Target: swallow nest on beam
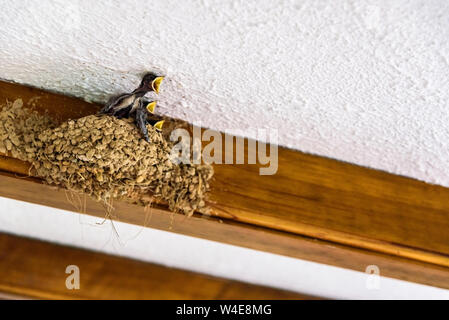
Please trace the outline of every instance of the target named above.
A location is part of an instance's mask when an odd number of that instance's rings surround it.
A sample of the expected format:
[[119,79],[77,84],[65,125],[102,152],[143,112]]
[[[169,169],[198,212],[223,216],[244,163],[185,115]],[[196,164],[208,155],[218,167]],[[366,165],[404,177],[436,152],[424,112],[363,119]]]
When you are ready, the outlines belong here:
[[211,165],[175,164],[169,159],[172,144],[152,127],[148,126],[151,143],[144,141],[132,121],[127,119],[122,120],[114,117],[92,115],[75,120],[71,120],[58,124],[48,116],[24,108],[22,100],[18,99],[3,106],[0,112],[0,152],[31,163],[31,174],[42,178],[49,184],[63,187],[73,192],[86,194],[109,205],[115,199],[125,199],[144,206],[151,205],[151,195],[164,200],[169,204],[170,210],[191,215],[195,211],[207,213],[205,199],[213,172]]

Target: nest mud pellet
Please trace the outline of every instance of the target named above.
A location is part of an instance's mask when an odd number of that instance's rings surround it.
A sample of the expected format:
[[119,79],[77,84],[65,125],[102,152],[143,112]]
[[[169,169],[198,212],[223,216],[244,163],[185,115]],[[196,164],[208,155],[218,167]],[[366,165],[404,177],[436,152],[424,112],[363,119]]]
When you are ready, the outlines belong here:
[[93,115],[57,124],[48,116],[39,114],[23,107],[22,100],[18,99],[1,107],[0,116],[0,153],[10,153],[13,157],[32,163],[33,174],[42,178],[49,184],[63,187],[75,192],[82,192],[108,204],[112,199],[132,199],[143,205],[149,204],[142,195],[151,194],[168,202],[170,210],[183,212],[189,215],[196,210],[205,211],[205,198],[213,172],[212,166],[206,165],[174,164],[170,159],[171,144],[158,132],[153,127],[148,126],[151,143],[145,141],[132,121],[127,119],[123,120],[104,115],[100,116]]

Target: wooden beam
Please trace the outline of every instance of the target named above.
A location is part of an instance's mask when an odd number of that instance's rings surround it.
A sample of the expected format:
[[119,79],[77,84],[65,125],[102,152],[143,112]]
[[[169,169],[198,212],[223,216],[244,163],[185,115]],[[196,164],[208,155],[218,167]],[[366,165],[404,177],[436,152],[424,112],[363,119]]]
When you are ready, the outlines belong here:
[[[118,221],[196,237],[288,256],[356,270],[363,273],[368,265],[377,265],[380,269],[381,275],[449,289],[449,272],[448,268],[422,262],[350,247],[266,228],[259,227],[232,221],[197,214],[189,219],[180,214],[170,214],[165,209],[153,208],[148,213],[141,207],[123,202],[116,202],[113,219]],[[12,174],[2,173],[0,177],[0,195],[9,198],[87,214],[103,218],[106,214],[104,207],[99,203],[87,197],[81,199],[80,203],[85,203],[85,208],[75,207],[67,201],[66,191],[42,184],[38,180],[31,178],[19,178]]]
[[[398,176],[296,151],[279,148],[278,174],[271,176],[259,176],[258,165],[216,165],[210,200],[212,217],[198,215],[190,219],[174,214],[174,226],[169,227],[169,216],[163,206],[154,209],[153,219],[149,226],[157,228],[310,260],[363,271],[367,265],[375,264],[379,266],[383,275],[396,278],[449,288],[449,210],[449,189]],[[40,90],[3,82],[0,86],[0,99],[14,100],[20,96],[26,104],[31,101],[36,110],[47,112],[61,120],[78,117],[96,112],[99,106]],[[14,183],[18,188],[11,187],[14,177],[3,174],[0,195],[66,209],[73,210],[62,195],[46,186],[24,179]],[[123,221],[138,224],[143,224],[143,214],[140,208],[123,203],[116,203],[116,214]],[[27,174],[27,164],[8,158],[0,158],[0,169],[6,172]],[[99,205],[90,200],[87,213],[104,217],[104,211]],[[38,188],[41,195],[35,196]]]
[[[219,278],[119,257],[10,235],[0,233],[0,298],[11,299],[35,298],[40,299],[313,299],[312,297],[291,292]],[[68,276],[65,272],[68,265],[76,265],[80,272],[80,290],[68,290],[65,284]]]

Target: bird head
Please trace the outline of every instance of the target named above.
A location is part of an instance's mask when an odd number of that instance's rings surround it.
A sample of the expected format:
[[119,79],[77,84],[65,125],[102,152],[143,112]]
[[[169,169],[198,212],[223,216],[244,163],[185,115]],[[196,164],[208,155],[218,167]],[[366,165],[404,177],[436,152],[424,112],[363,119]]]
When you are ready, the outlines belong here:
[[159,94],[160,86],[164,78],[163,76],[159,76],[153,73],[149,73],[145,74],[140,85],[138,89],[144,91],[153,91]]

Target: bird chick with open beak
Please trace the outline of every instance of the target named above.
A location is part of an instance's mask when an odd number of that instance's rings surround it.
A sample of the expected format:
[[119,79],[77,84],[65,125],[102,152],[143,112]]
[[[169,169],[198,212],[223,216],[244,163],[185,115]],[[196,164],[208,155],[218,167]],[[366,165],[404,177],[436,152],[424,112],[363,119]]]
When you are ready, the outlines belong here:
[[[127,118],[132,116],[136,119],[136,124],[140,129],[146,140],[149,141],[147,130],[145,126],[138,119],[145,118],[144,124],[146,123],[148,118],[147,112],[153,113],[156,103],[150,102],[148,103],[143,100],[144,94],[153,91],[159,94],[160,86],[164,78],[153,73],[146,73],[144,76],[138,88],[133,91],[134,92],[122,94],[109,100],[107,104],[101,109],[100,114],[106,114],[114,116],[118,118]],[[155,122],[154,125],[158,124],[159,127],[163,124]]]
[[148,142],[150,142],[146,125],[147,123],[153,126],[156,130],[161,131],[164,123],[164,120],[154,115],[150,117],[153,113],[156,106],[156,101],[146,102],[142,99],[140,99],[140,104],[137,108],[135,112],[135,118],[137,127],[139,128],[143,135],[145,140]]

